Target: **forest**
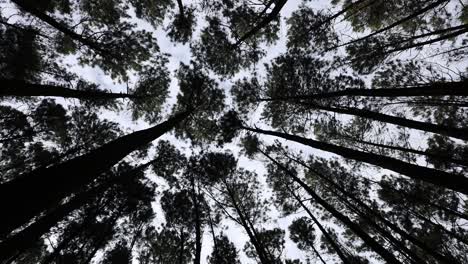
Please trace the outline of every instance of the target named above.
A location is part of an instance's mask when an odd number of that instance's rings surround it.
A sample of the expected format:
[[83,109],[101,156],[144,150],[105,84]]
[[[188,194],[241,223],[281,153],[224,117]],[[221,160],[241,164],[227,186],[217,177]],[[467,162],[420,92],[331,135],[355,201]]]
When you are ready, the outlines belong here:
[[407,264],[468,264],[468,0],[1,0],[0,9],[0,264]]

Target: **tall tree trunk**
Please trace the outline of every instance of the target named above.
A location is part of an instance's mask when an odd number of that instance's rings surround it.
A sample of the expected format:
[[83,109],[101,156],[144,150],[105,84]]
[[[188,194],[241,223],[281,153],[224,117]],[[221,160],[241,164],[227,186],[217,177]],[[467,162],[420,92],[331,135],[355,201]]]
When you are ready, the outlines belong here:
[[106,236],[113,235],[114,230],[114,226],[116,225],[118,219],[122,216],[123,212],[120,208],[119,208],[116,213],[112,217],[107,224],[105,230],[100,234],[100,238],[95,245],[94,248],[83,263],[84,264],[89,264],[96,254],[98,250],[105,246],[109,241],[111,239]]
[[8,27],[10,27],[20,31],[23,31],[32,33],[34,35],[40,36],[47,39],[51,39],[51,37],[43,34],[41,34],[41,32],[35,29],[26,27],[27,28],[24,28],[20,26],[13,24],[8,23],[4,21],[3,22],[1,18],[0,20],[0,24],[2,24]]
[[340,22],[346,21],[347,20],[352,17],[356,16],[361,11],[369,7],[370,6],[374,5],[374,4],[379,2],[381,0],[374,0],[360,6],[351,13],[346,15],[346,16],[339,21]]
[[439,204],[434,203],[430,201],[426,201],[427,203],[428,204],[433,207],[446,212],[446,213],[451,214],[458,217],[462,218],[466,220],[468,220],[468,215],[464,213],[459,212],[459,211],[448,208]]
[[444,161],[464,166],[468,166],[468,160],[465,160],[455,159],[448,156],[436,154],[430,152],[424,151],[408,148],[397,146],[393,146],[389,145],[370,142],[369,141],[359,140],[344,136],[345,139],[348,139],[355,142],[363,144],[377,147],[382,148],[394,150],[420,155],[436,159],[440,161]]
[[[453,260],[437,252],[434,252],[434,250],[421,241],[405,231],[401,229],[395,224],[388,220],[377,211],[371,208],[366,204],[362,201],[351,194],[342,187],[326,176],[320,173],[300,160],[296,159],[285,154],[286,157],[311,171],[322,179],[330,184],[339,191],[365,209],[390,228],[397,233],[403,238],[409,241],[423,250],[429,255],[433,256],[436,259],[445,263],[451,263]],[[444,208],[429,201],[427,202],[429,205],[436,206],[443,209]],[[401,192],[401,190],[396,190],[395,188],[388,186],[394,190],[394,191]],[[467,219],[465,214],[459,217]],[[460,214],[458,211],[457,213],[456,215]],[[406,192],[404,195],[408,195]],[[414,198],[420,198],[418,197],[413,197]]]
[[409,106],[414,106],[433,107],[449,106],[458,107],[468,107],[468,102],[466,102],[462,100],[435,100],[433,99],[429,100],[425,100],[418,99],[414,100],[403,100],[385,103],[381,104],[382,107],[392,105],[405,104]]
[[48,168],[40,168],[21,176],[13,180],[0,185],[0,212],[10,217],[1,219],[0,232],[1,237],[19,227],[43,211],[54,207],[64,198],[81,189],[130,153],[138,148],[147,144],[169,131],[187,117],[191,113],[187,111],[177,114],[173,117],[162,123],[153,127],[126,135],[104,145],[88,153],[57,165],[52,166]]
[[16,4],[22,9],[27,12],[35,16],[44,22],[48,24],[64,34],[77,41],[87,46],[98,53],[103,56],[111,55],[97,43],[78,34],[53,18],[46,14],[36,9],[34,5],[33,5],[27,1],[23,0],[11,0]]
[[[343,263],[344,264],[351,264],[351,263],[346,255],[338,244],[328,232],[325,228],[320,222],[312,213],[310,210],[298,196],[288,187],[288,190],[290,193],[306,212],[322,233],[327,241],[336,252],[339,257]],[[320,255],[319,255],[321,260],[322,259]],[[324,262],[323,259],[322,262]]]
[[425,84],[421,84],[407,87],[399,87],[368,89],[346,88],[342,90],[329,92],[323,92],[293,96],[278,97],[270,98],[263,98],[257,101],[278,101],[285,100],[283,101],[294,100],[313,100],[333,98],[347,96],[379,97],[388,97],[392,98],[397,97],[410,97],[433,96],[445,96],[449,95],[456,96],[468,96],[468,81],[457,81],[453,82],[437,82]]
[[326,263],[322,257],[321,255],[313,244],[309,245],[312,249],[314,252],[318,257],[322,263],[322,264],[326,264]]
[[184,262],[184,253],[185,241],[185,237],[183,227],[181,231],[180,242],[180,247],[179,251],[178,264],[183,264]]
[[243,42],[257,33],[263,28],[266,26],[278,16],[281,10],[285,4],[286,4],[287,0],[277,0],[273,9],[268,15],[267,17],[266,17],[257,24],[250,30],[242,36],[241,35],[240,39],[236,42],[235,47],[237,47]]
[[413,48],[420,47],[438,42],[452,38],[456,37],[465,33],[468,32],[468,24],[464,24],[446,29],[439,30],[405,39],[397,43],[386,44],[383,48],[394,46],[402,43],[409,42],[413,40],[426,37],[432,35],[439,35],[439,37],[420,42],[413,43],[408,45],[401,46],[391,49],[384,51],[384,54],[390,54],[395,52],[402,51]]
[[178,7],[179,9],[179,13],[183,19],[185,19],[185,15],[184,8],[182,0],[177,0]]
[[389,25],[370,34],[360,38],[338,45],[326,51],[328,51],[341,47],[345,46],[361,41],[368,39],[376,35],[389,30],[393,28],[411,20],[431,10],[444,3],[446,3],[450,1],[451,0],[439,0],[439,1],[432,3],[421,9]]
[[393,116],[376,112],[370,110],[353,108],[342,108],[329,106],[325,106],[313,103],[300,103],[303,105],[310,106],[314,108],[326,111],[362,117],[382,122],[410,128],[433,133],[444,135],[468,141],[468,128],[459,128],[440,125],[418,121],[395,116]]
[[[320,22],[319,24],[315,25],[309,30],[307,31],[309,32],[313,30],[318,29],[324,25],[330,22],[340,16],[344,14],[350,10],[356,7],[356,6],[369,0],[358,0],[352,3],[351,3],[338,12],[325,19],[325,20]],[[372,3],[377,1],[375,0],[374,0],[370,2]]]
[[274,4],[275,0],[271,0],[267,3],[266,3],[264,8],[260,14],[259,13],[258,18],[262,18],[266,13],[270,7]]
[[348,194],[347,197],[352,199],[356,202],[359,201],[358,204],[364,208],[365,208],[366,212],[364,212],[360,209],[351,203],[345,198],[329,188],[330,191],[335,194],[338,199],[340,200],[352,210],[362,217],[376,229],[380,233],[386,238],[393,244],[403,252],[409,256],[414,260],[416,264],[421,263],[427,263],[416,254],[416,253],[409,250],[403,242],[398,240],[388,231],[373,221],[369,215],[369,213],[373,215],[379,219],[383,223],[390,228],[404,239],[409,241],[420,248],[426,253],[430,256],[437,260],[441,263],[450,264],[459,264],[459,262],[454,259],[441,254],[433,249],[430,249],[427,245],[401,229],[396,225],[387,220],[382,216],[378,213],[373,210],[361,201],[353,197]]
[[257,237],[251,228],[238,204],[234,194],[228,185],[225,181],[223,181],[229,196],[231,200],[235,210],[239,218],[240,222],[242,226],[246,232],[258,255],[260,260],[261,264],[270,264],[267,257],[264,249]]
[[210,226],[210,231],[212,236],[213,242],[213,248],[215,260],[219,258],[218,244],[217,246],[216,235],[214,229],[213,220],[211,216],[211,212],[208,213],[208,218]]
[[122,98],[137,98],[137,96],[129,94],[115,93],[111,93],[97,90],[93,91],[80,90],[72,89],[60,86],[50,85],[44,84],[30,83],[20,80],[4,79],[0,79],[0,83],[2,83],[2,87],[0,89],[0,97],[4,96],[27,97],[50,96],[68,98],[75,98],[85,100],[102,99],[106,100],[110,100]]
[[[78,227],[72,230],[68,236],[64,237],[51,253],[47,255],[41,260],[40,264],[50,264],[59,257],[61,251],[69,246],[70,242],[78,236],[79,234],[87,229],[89,225],[95,223],[96,218],[100,213],[102,209],[108,206],[112,202],[108,199],[106,200],[100,197],[96,205],[92,210],[92,213],[86,213],[83,221]],[[81,252],[85,244],[82,244],[79,250]]]
[[279,137],[306,145],[321,150],[334,153],[340,155],[345,158],[353,159],[394,171],[402,174],[414,179],[425,181],[436,185],[441,186],[466,194],[468,194],[468,178],[461,175],[458,175],[445,172],[404,162],[396,159],[385,156],[359,151],[327,143],[314,140],[293,135],[280,132],[257,129],[242,126],[243,129],[257,133]]
[[34,223],[12,236],[6,239],[0,243],[0,263],[1,263],[10,257],[23,252],[35,244],[43,234],[47,233],[49,230],[73,211],[79,208],[93,199],[98,195],[116,184],[134,176],[134,173],[143,169],[150,165],[155,160],[152,160],[133,169],[117,177],[114,177],[96,187],[78,194],[69,201],[60,205],[44,216],[35,221]]
[[292,180],[298,184],[320,205],[337,219],[343,223],[358,236],[363,240],[366,245],[367,245],[379,255],[388,263],[401,264],[401,263],[397,258],[381,245],[373,238],[368,234],[357,224],[353,222],[346,216],[342,214],[331,205],[320,197],[305,183],[298,177],[277,161],[264,152],[261,152],[278,167],[291,177]]
[[201,258],[201,250],[202,244],[201,239],[201,224],[200,217],[199,206],[195,184],[195,180],[193,175],[192,174],[190,178],[191,188],[191,193],[193,205],[193,209],[195,218],[195,250],[194,263],[192,264],[200,264]]
[[468,240],[466,237],[462,236],[455,232],[446,228],[446,227],[440,224],[435,222],[423,215],[417,212],[412,209],[408,208],[408,212],[418,218],[425,222],[426,222],[432,225],[437,229],[444,233],[448,234],[449,235],[468,246]]

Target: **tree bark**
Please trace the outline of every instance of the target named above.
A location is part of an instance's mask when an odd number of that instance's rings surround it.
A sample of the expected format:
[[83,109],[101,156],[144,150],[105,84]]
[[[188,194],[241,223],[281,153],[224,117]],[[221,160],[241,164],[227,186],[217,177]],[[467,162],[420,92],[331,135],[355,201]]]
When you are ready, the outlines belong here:
[[112,93],[96,90],[91,91],[71,89],[62,86],[58,86],[45,84],[29,83],[24,81],[18,80],[4,79],[0,79],[0,83],[2,83],[2,87],[0,89],[0,97],[4,96],[27,97],[50,96],[56,97],[71,98],[75,98],[84,100],[101,99],[110,100],[122,98],[137,98],[137,96],[129,94],[117,93]]
[[414,179],[425,181],[436,185],[448,188],[461,193],[468,194],[468,178],[461,175],[458,175],[445,172],[404,162],[390,157],[364,152],[323,142],[297,136],[280,132],[257,129],[242,126],[241,128],[252,132],[279,137],[306,145],[321,150],[337,154],[343,157],[360,161],[394,171],[402,174]]
[[368,234],[357,224],[353,222],[346,216],[342,214],[338,211],[331,205],[320,197],[305,183],[298,177],[292,173],[285,167],[267,154],[263,152],[275,165],[289,175],[293,181],[297,183],[319,204],[324,208],[337,219],[343,223],[349,228],[358,236],[371,248],[379,255],[388,263],[397,264],[402,264],[397,258],[381,245],[373,238]]
[[102,173],[107,170],[122,159],[127,155],[138,148],[147,144],[169,131],[187,117],[191,113],[187,111],[178,114],[164,122],[153,127],[135,132],[119,138],[100,147],[86,154],[47,168],[40,168],[20,176],[18,178],[0,185],[0,212],[8,216],[8,218],[2,218],[0,228],[0,237],[10,232],[24,224],[36,215],[57,205],[62,199],[79,190],[92,181]]

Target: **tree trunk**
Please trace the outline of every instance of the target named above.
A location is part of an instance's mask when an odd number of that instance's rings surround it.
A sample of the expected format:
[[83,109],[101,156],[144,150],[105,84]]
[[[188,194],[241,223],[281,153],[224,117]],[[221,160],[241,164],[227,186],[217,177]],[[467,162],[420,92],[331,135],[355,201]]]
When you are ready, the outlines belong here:
[[[431,249],[424,243],[409,234],[405,231],[401,229],[396,225],[392,223],[366,205],[366,204],[352,196],[348,193],[347,197],[355,201],[367,211],[367,214],[349,202],[350,201],[335,192],[336,191],[331,190],[337,197],[340,200],[345,204],[352,210],[362,217],[376,229],[380,233],[399,249],[409,256],[416,262],[412,263],[427,263],[422,259],[418,255],[407,248],[403,242],[398,240],[388,231],[380,226],[370,218],[369,213],[375,216],[404,239],[409,241],[420,248],[430,256],[437,260],[441,263],[450,264],[459,264],[459,262],[454,259],[448,257],[439,253],[433,249]],[[347,194],[342,191],[345,195]]]
[[[352,3],[351,3],[338,12],[332,15],[323,21],[319,24],[315,25],[310,29],[312,30],[308,30],[309,32],[313,30],[318,29],[322,26],[330,22],[340,16],[344,14],[355,7],[356,6],[368,0],[358,0]],[[376,1],[377,0],[374,0],[370,2],[372,3]]]
[[213,250],[215,259],[218,259],[219,257],[219,253],[217,244],[216,237],[214,229],[213,221],[211,216],[211,212],[208,213],[208,218],[210,226],[210,229],[213,241]]
[[80,35],[75,32],[48,15],[39,11],[31,4],[24,0],[11,0],[16,4],[22,9],[27,12],[35,16],[44,22],[48,24],[64,34],[77,41],[85,45],[94,50],[103,56],[109,55],[107,51],[104,49],[97,43]]
[[[403,40],[397,43],[388,44],[381,48],[394,46],[405,42],[409,42],[413,40],[433,35],[439,35],[439,37],[425,41],[415,43],[399,47],[384,51],[384,54],[390,54],[394,52],[407,50],[413,48],[420,47],[431,44],[441,41],[456,37],[465,33],[468,32],[468,24],[463,24],[461,25],[445,29],[433,31],[433,32],[423,34],[406,39]],[[448,33],[444,35],[440,35],[444,33]]]
[[195,251],[194,260],[193,264],[200,264],[201,258],[201,249],[202,245],[201,238],[201,224],[200,217],[199,206],[195,184],[195,180],[193,175],[191,175],[190,184],[191,182],[191,192],[192,200],[194,208],[193,208],[195,219],[195,243]]
[[289,175],[293,181],[297,183],[319,204],[323,207],[331,214],[337,219],[343,223],[365,242],[366,246],[367,245],[379,255],[388,263],[401,264],[401,262],[392,254],[386,249],[378,243],[375,239],[370,236],[357,224],[353,222],[346,216],[342,214],[338,211],[331,205],[327,202],[321,198],[305,183],[281,164],[267,154],[263,152],[266,157],[272,161],[279,168]]
[[183,0],[177,0],[178,8],[179,8],[179,12],[182,18],[185,19],[185,15],[184,8],[182,1]]
[[259,13],[258,18],[262,18],[266,13],[270,7],[274,4],[275,0],[271,0],[267,3],[266,3],[264,8],[260,14]]
[[442,155],[434,154],[430,152],[417,150],[409,148],[388,145],[359,140],[347,137],[343,137],[346,139],[359,143],[373,146],[383,148],[400,151],[408,153],[411,153],[424,156],[433,158],[442,161],[444,161],[464,166],[468,166],[468,160],[461,160],[452,158],[448,156]]
[[257,33],[264,27],[266,26],[278,16],[281,10],[285,4],[286,4],[287,0],[277,0],[273,9],[267,16],[250,30],[242,36],[241,35],[240,39],[236,42],[235,47],[237,47],[243,42]]
[[350,108],[341,108],[321,105],[313,103],[305,103],[302,105],[310,106],[314,108],[326,111],[362,117],[382,122],[410,128],[433,133],[444,135],[468,141],[468,128],[459,128],[440,125],[418,121],[384,114],[364,109]]
[[[369,213],[375,217],[402,237],[420,248],[429,255],[436,259],[442,263],[459,263],[452,259],[437,252],[430,248],[424,243],[407,232],[403,230],[393,223],[388,220],[378,212],[377,212],[362,201],[351,194],[338,184],[326,176],[313,169],[313,168],[302,162],[296,159],[286,156],[290,159],[297,163],[306,168],[322,179],[330,184],[336,189],[342,193],[347,197],[355,202]],[[343,203],[351,205],[348,200],[332,191]],[[363,212],[354,206],[355,210],[361,215],[368,218],[370,222],[371,221],[366,213]],[[425,263],[420,260],[416,263]],[[416,256],[415,260],[418,261],[419,257]],[[410,251],[411,255],[414,254]]]
[[73,211],[79,208],[113,185],[117,184],[123,180],[133,177],[134,173],[143,169],[150,165],[154,160],[137,167],[117,177],[114,177],[94,188],[78,194],[69,201],[59,206],[24,229],[12,236],[6,239],[0,243],[0,263],[1,263],[10,257],[18,253],[22,253],[37,242],[43,234],[47,233],[51,228]]
[[437,82],[412,86],[404,88],[402,87],[382,88],[372,89],[361,89],[351,88],[330,92],[322,92],[313,94],[309,94],[293,96],[266,98],[257,101],[304,100],[312,100],[333,98],[347,96],[379,97],[388,97],[392,98],[397,97],[409,97],[432,96],[446,96],[450,95],[455,96],[468,96],[468,81],[461,81],[457,82]]
[[464,235],[459,235],[459,234],[453,231],[448,229],[442,225],[433,221],[425,216],[413,210],[408,208],[408,212],[418,218],[432,225],[439,230],[449,235],[468,246],[468,239],[463,236]]
[[10,232],[24,224],[36,215],[43,211],[54,207],[64,198],[81,189],[130,153],[136,149],[149,143],[169,131],[189,115],[191,112],[182,112],[162,123],[153,127],[126,135],[104,145],[88,153],[57,165],[52,166],[48,168],[40,168],[21,176],[13,180],[0,185],[0,201],[4,201],[0,204],[0,212],[10,217],[1,219],[0,232],[0,237]]
[[259,241],[247,222],[243,213],[239,207],[238,205],[235,197],[228,185],[224,180],[223,182],[236,212],[239,217],[240,222],[247,234],[257,253],[259,257],[261,264],[270,264],[266,256],[265,250]]
[[301,137],[284,133],[259,129],[255,129],[247,127],[242,127],[243,129],[254,132],[279,137],[306,145],[321,150],[334,153],[340,155],[345,158],[353,159],[374,165],[400,173],[414,179],[425,181],[436,185],[441,186],[466,194],[468,194],[468,178],[461,175],[457,175],[434,169],[424,167],[404,162],[390,157],[363,152],[335,145]]
[[343,263],[344,264],[351,264],[351,263],[346,255],[342,250],[338,244],[328,232],[322,225],[319,221],[312,213],[310,210],[298,196],[289,188],[288,189],[288,190],[291,194],[306,212],[322,233],[328,242],[336,252]]
[[318,257],[322,263],[322,264],[326,264],[326,263],[319,252],[318,251],[313,244],[311,245],[310,246],[314,252]]
[[2,87],[0,89],[0,97],[4,96],[27,97],[50,96],[68,98],[75,98],[83,100],[88,100],[99,99],[110,100],[122,98],[136,98],[136,96],[129,94],[115,93],[111,93],[97,90],[93,91],[80,90],[72,89],[60,86],[50,85],[44,84],[30,83],[19,80],[4,79],[0,79],[0,83],[2,83]]
[[[181,231],[180,242],[180,246],[179,253],[178,264],[183,264],[184,262],[184,253],[185,237],[183,227]],[[161,259],[162,261],[162,258]]]
[[449,0],[440,0],[438,1],[433,3],[399,20],[389,25],[370,34],[360,38],[338,45],[326,51],[328,51],[341,47],[345,46],[361,41],[368,39],[376,35],[400,25],[413,19],[433,9],[442,4],[451,1]]
[[93,251],[91,252],[83,263],[85,264],[89,264],[96,254],[98,250],[105,246],[109,241],[111,238],[106,237],[109,235],[113,235],[114,230],[114,226],[115,226],[118,219],[122,216],[123,212],[121,209],[118,209],[114,216],[113,216],[107,224],[106,228],[103,231],[99,240],[95,245]]

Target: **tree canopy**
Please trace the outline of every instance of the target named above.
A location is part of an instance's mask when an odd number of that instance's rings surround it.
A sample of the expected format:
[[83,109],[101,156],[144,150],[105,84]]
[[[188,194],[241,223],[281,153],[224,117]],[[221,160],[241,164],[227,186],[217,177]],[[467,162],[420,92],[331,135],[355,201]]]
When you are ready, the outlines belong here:
[[468,264],[468,2],[457,0],[404,1],[400,0],[99,0],[0,0],[0,215],[0,264],[192,264],[300,264],[319,263]]

